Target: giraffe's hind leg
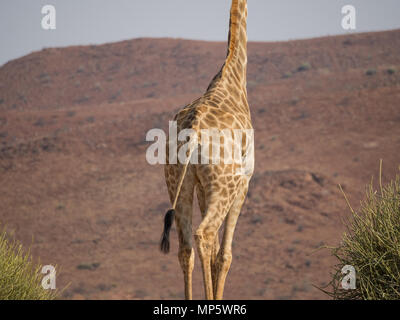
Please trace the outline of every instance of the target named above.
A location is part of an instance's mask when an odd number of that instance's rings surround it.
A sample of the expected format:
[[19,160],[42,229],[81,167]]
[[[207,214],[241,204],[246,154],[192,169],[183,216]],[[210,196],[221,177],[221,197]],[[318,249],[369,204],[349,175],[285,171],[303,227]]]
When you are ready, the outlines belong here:
[[[184,275],[185,293],[185,300],[192,300],[192,274],[194,266],[194,252],[192,242],[192,210],[193,204],[194,182],[194,177],[192,171],[188,169],[188,171],[182,185],[175,210],[175,220],[179,241],[178,259]],[[168,184],[171,201],[172,203],[175,196],[175,186]]]
[[[215,237],[214,243],[212,248],[210,261],[211,267],[213,289],[215,292],[216,278],[216,273],[215,264],[217,256],[220,246],[218,232]],[[206,206],[204,190],[199,183],[196,186],[196,192],[200,210],[202,212],[201,213],[203,220],[206,214]]]
[[194,266],[194,252],[192,244],[192,214],[193,194],[194,188],[193,184],[189,183],[182,186],[182,193],[183,199],[177,203],[176,212],[176,223],[179,240],[179,251],[178,256],[184,276],[185,288],[185,299],[190,300],[192,299],[192,274]]
[[179,241],[179,249],[178,256],[179,260],[183,273],[184,277],[185,291],[185,300],[192,300],[192,274],[194,266],[194,252],[192,244],[192,208],[191,204],[187,203],[178,203],[177,205],[175,219],[178,233]]
[[228,201],[221,199],[218,194],[211,194],[208,198],[206,194],[206,206],[205,215],[199,227],[195,233],[195,238],[198,251],[202,266],[205,295],[207,300],[214,300],[214,288],[212,276],[211,259],[216,237],[219,229],[223,222],[228,211]]
[[220,250],[219,251],[215,264],[216,275],[216,279],[214,292],[214,296],[215,300],[222,300],[225,283],[226,278],[232,261],[232,245],[233,237],[239,215],[247,193],[248,187],[248,181],[244,176],[242,183],[241,188],[234,201],[228,213],[226,218],[224,232]]

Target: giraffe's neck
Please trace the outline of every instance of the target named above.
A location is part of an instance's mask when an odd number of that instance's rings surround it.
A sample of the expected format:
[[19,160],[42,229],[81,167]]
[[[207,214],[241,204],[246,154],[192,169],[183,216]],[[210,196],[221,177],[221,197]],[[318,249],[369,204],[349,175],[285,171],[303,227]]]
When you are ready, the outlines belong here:
[[225,81],[234,82],[238,88],[246,91],[247,56],[247,0],[232,0],[232,5],[230,13],[229,40],[228,38],[228,53],[223,67],[210,84],[209,89],[210,89]]

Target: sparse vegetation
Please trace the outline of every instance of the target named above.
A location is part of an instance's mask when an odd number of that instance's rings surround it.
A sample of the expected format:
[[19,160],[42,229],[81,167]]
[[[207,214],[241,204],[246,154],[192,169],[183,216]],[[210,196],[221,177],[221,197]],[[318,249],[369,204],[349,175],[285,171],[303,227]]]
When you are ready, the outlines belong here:
[[4,231],[0,233],[0,300],[51,300],[56,298],[56,292],[53,290],[46,290],[41,286],[42,276],[41,271],[41,265],[34,263],[30,254],[29,251],[25,252],[20,244],[16,242],[10,242],[7,238],[6,234]]
[[97,284],[97,289],[100,291],[109,291],[115,288],[116,288],[116,284],[106,284],[102,283],[98,285]]
[[100,82],[96,82],[93,88],[93,90],[98,91],[102,91],[102,87]]
[[85,68],[83,66],[79,66],[78,70],[77,68],[77,73],[84,73],[85,72]]
[[[43,265],[50,258],[66,268],[68,275],[57,276],[57,286],[71,281],[71,287],[62,299],[116,299],[135,298],[136,289],[146,290],[145,298],[171,299],[172,295],[183,298],[182,283],[168,287],[181,273],[176,274],[177,261],[163,258],[155,251],[163,216],[170,206],[167,192],[158,189],[165,188],[161,167],[149,166],[143,157],[151,143],[145,141],[145,133],[152,128],[168,129],[169,120],[182,108],[203,94],[212,78],[222,65],[226,45],[171,39],[141,39],[90,48],[80,46],[44,53],[39,51],[1,67],[0,84],[0,132],[1,220],[16,229],[28,247],[33,234],[35,243],[31,251],[35,262],[38,249]],[[303,280],[321,286],[327,285],[332,266],[339,262],[327,250],[320,255],[310,253],[325,243],[338,245],[343,229],[340,217],[349,212],[335,184],[342,180],[358,211],[359,202],[356,189],[371,170],[370,158],[387,157],[387,166],[393,168],[400,143],[400,117],[396,92],[399,84],[400,64],[396,59],[400,42],[400,30],[293,42],[250,44],[248,70],[248,95],[255,133],[256,167],[233,243],[234,267],[242,264],[251,276],[248,283],[241,283],[237,272],[228,276],[227,295],[236,299],[279,299],[312,299],[331,298],[318,290],[306,291]],[[118,276],[103,256],[112,247],[120,251],[113,254],[114,264],[134,264],[140,256],[140,266],[128,268],[129,276]],[[195,272],[194,299],[202,298],[200,270],[198,260]],[[202,221],[195,198],[194,229]],[[42,84],[39,75],[45,71],[53,78],[49,84]],[[298,72],[298,67],[308,60],[311,70]],[[108,70],[117,60],[122,66],[114,72]],[[90,100],[79,105],[73,102],[86,95]],[[160,278],[150,279],[155,272],[163,275],[159,285],[154,285]],[[175,253],[179,245],[175,229],[173,248]],[[370,67],[378,73],[370,77],[365,74]],[[41,116],[44,122],[43,127],[33,125]],[[268,265],[268,272],[260,272],[259,265]],[[346,47],[341,43],[348,38],[353,43]],[[398,69],[392,76],[388,71],[391,67]],[[153,99],[145,99],[153,91],[156,95]],[[86,72],[76,73],[81,64]],[[125,44],[132,43],[131,50],[126,50]],[[115,281],[117,288],[107,291]],[[155,47],[149,52],[148,47],[152,42]],[[244,250],[254,242],[249,253]],[[150,281],[141,281],[145,274]],[[126,57],[116,56],[123,51]]]
[[48,74],[44,72],[45,73],[41,73],[38,77],[40,79],[41,79],[45,78],[49,76]]
[[62,203],[60,203],[56,206],[56,210],[64,210],[65,209],[65,205]]
[[0,117],[0,126],[2,126],[6,125],[8,121],[7,122],[7,118],[3,117]]
[[43,119],[42,117],[38,119],[34,124],[34,126],[42,127],[45,126],[46,122],[45,123],[44,117]]
[[[333,271],[333,278],[330,284],[333,290],[332,292],[323,291],[335,299],[385,300],[393,299],[400,300],[400,178],[399,176],[384,187],[380,177],[380,191],[374,190],[372,182],[368,187],[365,200],[361,204],[358,213],[349,206],[352,214],[347,226],[347,231],[344,235],[340,246],[333,249],[333,254],[339,261]],[[356,271],[356,290],[343,290],[341,284],[344,276],[341,271],[345,265],[353,266]]]
[[307,71],[311,69],[311,65],[307,62],[302,63],[300,66],[299,66],[297,70],[298,72],[302,72]]
[[89,101],[91,98],[90,96],[86,95],[83,96],[75,100],[74,103],[78,104],[82,104]]
[[4,131],[5,132],[0,132],[0,138],[6,138],[8,136],[8,132]]
[[347,39],[343,41],[343,45],[347,46],[352,45],[352,41],[349,39]]
[[368,76],[372,76],[376,74],[378,72],[374,69],[369,69],[366,71],[366,75]]
[[[395,74],[397,70],[393,67],[391,67],[387,69],[387,73],[390,75],[391,75]],[[0,103],[1,105],[1,101]]]
[[144,88],[148,88],[155,87],[159,84],[156,82],[146,82],[140,87]]
[[89,123],[94,123],[95,121],[95,117],[94,116],[90,116],[86,118],[86,121]]
[[94,263],[87,263],[79,264],[77,267],[77,269],[82,270],[96,270],[100,265],[100,263],[96,263],[98,262]]
[[292,77],[293,73],[292,75],[292,72],[285,72],[283,76],[283,78],[287,79]]
[[297,105],[299,103],[300,99],[298,97],[294,97],[290,100],[290,104],[293,106]]
[[115,101],[121,94],[121,90],[119,90],[113,94],[110,98],[109,100],[111,101]]
[[256,225],[257,224],[262,224],[263,220],[262,217],[257,215],[257,216],[252,217],[251,222],[251,223]]
[[51,76],[47,73],[41,73],[38,78],[39,78],[42,84],[46,84],[50,82],[51,82]]

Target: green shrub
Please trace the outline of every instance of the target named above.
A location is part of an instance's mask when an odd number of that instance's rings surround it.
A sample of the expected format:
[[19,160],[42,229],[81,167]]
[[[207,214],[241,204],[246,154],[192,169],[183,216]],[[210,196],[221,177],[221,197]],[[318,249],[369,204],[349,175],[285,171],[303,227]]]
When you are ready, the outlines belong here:
[[55,290],[44,290],[41,284],[44,274],[41,274],[41,268],[42,266],[33,262],[29,251],[25,252],[20,244],[7,240],[5,232],[0,232],[0,300],[51,300],[56,298],[56,294]]
[[368,76],[372,76],[376,74],[377,73],[375,69],[370,69],[366,71],[366,75]]
[[303,64],[298,67],[297,71],[300,72],[307,71],[311,69],[311,65],[307,62],[304,62]]
[[392,75],[396,73],[396,69],[393,67],[391,67],[387,69],[387,73],[390,75]]
[[46,125],[46,120],[45,122],[44,118],[40,117],[33,125],[35,126],[42,127]]
[[95,121],[95,117],[94,116],[90,116],[86,118],[86,121],[89,123],[94,123]]
[[[331,284],[332,292],[323,291],[335,299],[381,300],[400,299],[400,179],[398,175],[395,180],[383,187],[380,177],[380,191],[374,191],[372,181],[367,190],[366,198],[361,202],[361,206],[358,212],[354,211],[349,204],[352,215],[347,225],[347,231],[344,235],[340,246],[333,249],[333,254],[340,262],[334,267]],[[345,265],[354,266],[356,273],[356,288],[352,290],[343,290],[341,283],[344,276],[341,271]]]
[[286,72],[285,74],[284,72],[283,78],[286,79],[291,78],[293,74],[290,72]]
[[96,262],[94,263],[87,263],[79,264],[77,267],[77,269],[82,270],[96,270],[100,265],[100,263]]
[[80,68],[77,69],[77,73],[84,73],[85,71],[84,65],[83,67],[82,65],[78,67]]

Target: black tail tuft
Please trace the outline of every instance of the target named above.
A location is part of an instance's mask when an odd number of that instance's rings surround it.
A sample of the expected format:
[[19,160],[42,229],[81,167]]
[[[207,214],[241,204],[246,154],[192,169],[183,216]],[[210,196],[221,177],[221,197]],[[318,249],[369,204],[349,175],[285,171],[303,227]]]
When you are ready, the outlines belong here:
[[160,244],[160,249],[163,253],[168,254],[170,250],[170,246],[169,235],[173,222],[175,213],[175,210],[171,209],[166,214],[164,220],[164,229],[162,234],[162,238]]

